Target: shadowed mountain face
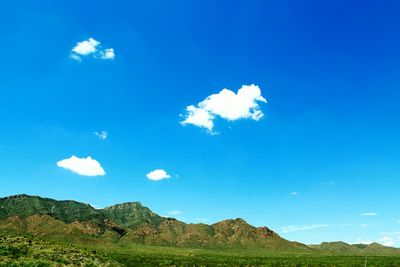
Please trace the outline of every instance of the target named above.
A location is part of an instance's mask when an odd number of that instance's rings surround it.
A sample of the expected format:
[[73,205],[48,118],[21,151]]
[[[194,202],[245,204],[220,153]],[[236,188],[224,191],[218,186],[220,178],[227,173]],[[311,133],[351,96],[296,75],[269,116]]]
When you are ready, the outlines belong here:
[[89,205],[74,201],[58,201],[51,199],[25,195],[17,195],[0,199],[0,220],[12,216],[28,217],[34,215],[48,215],[56,219],[66,223],[71,223],[75,221],[84,222],[91,221],[97,223],[101,223],[104,219],[104,215]]
[[96,209],[89,205],[74,201],[59,201],[52,199],[26,195],[17,195],[0,199],[0,232],[7,232],[28,234],[38,237],[61,241],[76,242],[87,242],[100,243],[109,242],[120,245],[128,245],[134,243],[150,245],[215,248],[238,248],[267,249],[273,251],[304,252],[345,253],[399,254],[398,249],[384,247],[378,244],[364,245],[351,245],[341,242],[323,243],[319,245],[307,246],[300,243],[287,241],[267,227],[253,227],[240,218],[221,221],[212,225],[200,224],[187,224],[172,218],[161,217],[142,205],[138,202],[131,202],[115,205],[102,209]]

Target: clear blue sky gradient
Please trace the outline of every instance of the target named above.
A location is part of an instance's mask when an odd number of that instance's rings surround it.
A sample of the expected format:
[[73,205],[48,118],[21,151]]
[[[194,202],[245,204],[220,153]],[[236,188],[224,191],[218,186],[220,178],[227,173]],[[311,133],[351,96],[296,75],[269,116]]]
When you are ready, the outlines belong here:
[[[400,192],[400,104],[400,22],[398,1],[33,1],[5,1],[0,2],[0,124],[0,196],[22,193],[82,201],[101,207],[127,201],[140,201],[159,214],[167,215],[169,211],[179,210],[183,221],[212,223],[223,219],[240,217],[257,226],[266,225],[288,239],[309,243],[334,240],[351,242],[382,241],[389,234],[398,247],[400,239],[390,233],[400,232]],[[265,115],[262,120],[216,121],[217,135],[211,135],[197,127],[179,125],[184,108],[226,88],[236,91],[245,83],[259,85],[268,103],[260,106]],[[76,43],[91,37],[101,41],[104,46],[114,48],[116,56],[112,61],[85,58],[81,63],[70,59],[70,52]],[[96,158],[108,174],[98,177],[80,176],[57,167],[56,162],[72,155]],[[145,177],[147,172],[161,167],[171,174],[171,179],[154,182]],[[104,130],[110,135],[103,141],[92,133]],[[376,212],[378,216],[361,216],[366,212]],[[283,227],[291,226],[296,232],[285,232]]]

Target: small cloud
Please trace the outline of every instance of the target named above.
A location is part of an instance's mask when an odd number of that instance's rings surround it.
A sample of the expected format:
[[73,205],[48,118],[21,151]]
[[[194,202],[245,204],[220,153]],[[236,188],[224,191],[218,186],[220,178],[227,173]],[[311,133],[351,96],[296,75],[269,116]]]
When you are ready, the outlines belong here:
[[111,60],[115,58],[115,53],[113,48],[109,48],[103,49],[102,48],[100,44],[102,43],[98,41],[93,38],[89,38],[88,40],[80,41],[82,42],[77,42],[75,46],[71,51],[71,53],[70,57],[75,60],[80,62],[81,60],[82,62],[82,57],[91,56],[105,60]]
[[108,135],[109,134],[105,131],[100,131],[102,132],[94,132],[95,135],[99,137],[99,138],[103,140],[107,139]]
[[176,210],[171,210],[173,211],[169,211],[168,214],[174,216],[181,215],[182,213],[182,211]]
[[191,124],[195,126],[207,129],[209,133],[213,133],[214,123],[215,118],[219,117],[228,121],[233,121],[241,119],[251,119],[257,121],[261,119],[264,115],[260,109],[259,102],[267,102],[265,98],[261,95],[261,90],[257,85],[251,84],[253,85],[243,85],[236,93],[228,89],[224,89],[216,94],[212,94],[196,105],[190,105],[186,107],[186,114],[181,115],[185,119],[179,123],[183,125]]
[[298,194],[298,192],[291,192],[290,195],[295,196],[299,195]]
[[81,62],[82,61],[81,57],[76,54],[71,54],[71,56],[70,57],[75,60]]
[[147,178],[154,181],[157,181],[170,178],[171,177],[165,170],[161,169],[157,169],[152,171],[147,174],[146,175]]
[[105,175],[105,172],[99,162],[94,159],[93,160],[90,156],[86,158],[79,158],[73,155],[70,158],[61,160],[57,162],[57,166],[71,171],[77,174],[84,176],[101,176]]
[[80,42],[78,42],[74,48],[72,50],[75,54],[84,55],[88,55],[96,52],[97,50],[97,48],[96,48],[100,43],[100,42],[92,38],[88,38],[90,39]]
[[376,216],[379,214],[375,212],[364,212],[366,213],[362,213],[359,215],[364,216]]
[[282,234],[283,233],[289,233],[293,232],[304,231],[316,229],[321,228],[327,227],[330,225],[324,224],[316,224],[312,225],[305,225],[301,226],[289,225],[290,226],[281,227]]
[[114,49],[112,48],[108,48],[101,52],[101,57],[102,59],[111,60],[115,58],[115,56]]

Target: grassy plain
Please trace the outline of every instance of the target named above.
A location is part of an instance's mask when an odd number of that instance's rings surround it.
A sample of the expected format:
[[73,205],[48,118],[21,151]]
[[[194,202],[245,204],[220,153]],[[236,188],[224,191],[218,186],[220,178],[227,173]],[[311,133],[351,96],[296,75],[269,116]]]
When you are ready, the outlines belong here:
[[361,266],[390,267],[400,266],[400,257],[390,256],[365,256],[314,254],[284,253],[261,250],[218,250],[181,248],[139,245],[132,245],[125,247],[110,245],[80,245],[62,244],[58,242],[45,241],[27,236],[0,236],[0,266],[111,266],[226,266],[256,266],[287,267],[318,266],[322,267],[339,266],[357,267]]

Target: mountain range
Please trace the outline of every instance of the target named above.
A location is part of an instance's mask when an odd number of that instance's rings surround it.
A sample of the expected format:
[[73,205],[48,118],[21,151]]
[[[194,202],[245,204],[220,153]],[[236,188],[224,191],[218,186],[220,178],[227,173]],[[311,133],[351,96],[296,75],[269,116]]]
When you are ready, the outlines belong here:
[[23,194],[0,198],[0,233],[28,234],[35,237],[66,242],[92,243],[96,244],[105,242],[120,245],[136,244],[215,249],[225,248],[246,249],[259,249],[273,251],[307,253],[338,253],[343,254],[400,255],[400,249],[388,247],[375,243],[368,245],[359,244],[353,245],[342,242],[325,242],[319,245],[307,245],[297,242],[288,241],[267,227],[255,227],[247,223],[241,218],[224,220],[210,225],[201,223],[195,224],[188,224],[175,219],[160,216],[138,202],[129,202],[115,205],[101,209],[97,209],[87,204],[69,200],[62,201]]

